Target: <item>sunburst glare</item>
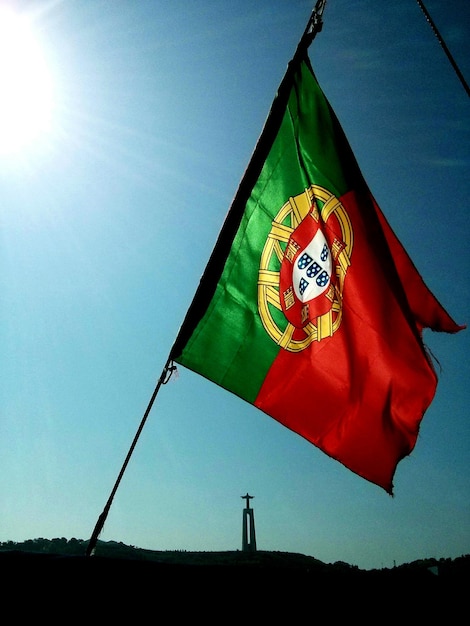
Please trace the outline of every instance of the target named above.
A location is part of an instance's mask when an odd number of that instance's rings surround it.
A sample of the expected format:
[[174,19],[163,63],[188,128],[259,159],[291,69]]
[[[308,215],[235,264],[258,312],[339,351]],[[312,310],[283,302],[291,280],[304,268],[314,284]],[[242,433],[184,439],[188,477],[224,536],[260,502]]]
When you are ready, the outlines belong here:
[[9,10],[0,9],[0,155],[7,155],[24,150],[50,129],[52,120],[53,98],[52,79],[38,41],[27,19]]

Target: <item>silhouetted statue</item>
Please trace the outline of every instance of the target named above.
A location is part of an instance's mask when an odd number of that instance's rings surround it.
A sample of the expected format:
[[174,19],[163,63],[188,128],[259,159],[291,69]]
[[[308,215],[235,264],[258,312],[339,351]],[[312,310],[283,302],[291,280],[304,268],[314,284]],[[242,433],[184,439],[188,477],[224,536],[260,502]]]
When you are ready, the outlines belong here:
[[246,508],[248,509],[250,508],[249,501],[249,500],[254,498],[254,496],[249,495],[247,491],[247,494],[245,496],[241,496],[241,498],[246,500]]
[[255,497],[250,495],[247,492],[245,496],[241,496],[241,498],[246,500],[246,506],[243,512],[242,539],[242,550],[245,552],[256,552],[256,541],[254,517],[254,510],[250,508],[249,500]]

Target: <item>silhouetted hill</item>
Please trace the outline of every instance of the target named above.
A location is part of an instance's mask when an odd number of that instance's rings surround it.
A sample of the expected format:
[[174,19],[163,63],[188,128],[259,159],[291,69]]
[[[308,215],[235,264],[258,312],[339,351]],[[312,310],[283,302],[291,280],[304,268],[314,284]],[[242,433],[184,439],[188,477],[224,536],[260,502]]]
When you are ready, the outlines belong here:
[[363,570],[342,562],[326,564],[312,557],[293,553],[258,551],[252,554],[239,551],[215,552],[159,551],[146,550],[116,542],[98,542],[94,557],[85,557],[87,541],[61,538],[52,540],[38,539],[21,542],[0,542],[0,562],[3,597],[17,608],[19,616],[25,617],[25,612],[38,619],[40,612],[46,617],[79,618],[114,619],[128,617],[167,622],[203,618],[205,622],[223,624],[238,617],[249,623],[268,619],[290,623],[326,617],[335,623],[340,619],[360,617],[363,623],[374,623],[393,618],[405,620],[442,617],[445,623],[452,623],[452,617],[467,611],[464,587],[470,578],[470,554],[454,559],[427,559],[388,569]]

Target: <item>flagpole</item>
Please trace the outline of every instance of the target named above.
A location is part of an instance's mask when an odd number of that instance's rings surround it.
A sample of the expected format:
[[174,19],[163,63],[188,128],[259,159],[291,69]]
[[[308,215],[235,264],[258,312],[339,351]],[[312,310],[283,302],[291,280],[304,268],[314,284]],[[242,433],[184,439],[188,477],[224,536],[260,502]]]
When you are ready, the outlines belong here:
[[143,428],[152,408],[160,387],[168,382],[176,368],[171,358],[168,358],[164,368],[148,404],[132,443],[110,495],[103,510],[98,519],[91,537],[88,544],[86,552],[86,556],[91,556],[94,552],[99,535],[101,532],[108,514],[115,494],[117,490]]
[[326,0],[317,0],[310,16],[303,34],[299,42],[295,56],[299,51],[309,47],[315,37],[322,29],[323,24],[322,17],[324,9],[326,4]]
[[[99,536],[102,530],[110,509],[114,497],[138,440],[161,386],[167,383],[176,369],[173,358],[180,334],[178,334],[157,384],[146,409],[134,438],[110,495],[102,512],[99,516],[87,547],[86,556],[93,555],[97,542]],[[317,33],[321,31],[323,25],[322,18],[323,11],[326,4],[326,0],[317,0],[306,27],[298,45],[297,52],[309,46],[313,40]]]
[[308,37],[309,41],[309,45],[313,40],[313,39],[322,29],[323,24],[322,17],[323,12],[326,5],[326,0],[317,0],[314,9],[313,9],[302,39]]

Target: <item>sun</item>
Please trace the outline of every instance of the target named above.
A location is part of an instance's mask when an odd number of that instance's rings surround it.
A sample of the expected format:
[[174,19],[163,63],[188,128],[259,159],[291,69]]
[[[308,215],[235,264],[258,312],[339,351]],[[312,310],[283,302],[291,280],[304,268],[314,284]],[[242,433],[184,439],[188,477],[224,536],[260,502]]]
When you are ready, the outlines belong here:
[[7,155],[23,150],[50,129],[53,106],[52,79],[39,44],[27,19],[8,10],[0,8],[0,155]]

